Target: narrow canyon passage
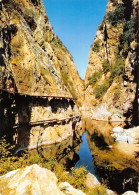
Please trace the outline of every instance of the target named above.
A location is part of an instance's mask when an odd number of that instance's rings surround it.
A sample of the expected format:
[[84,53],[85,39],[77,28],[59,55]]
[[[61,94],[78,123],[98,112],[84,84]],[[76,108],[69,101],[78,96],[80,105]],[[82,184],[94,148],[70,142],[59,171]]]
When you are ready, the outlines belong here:
[[[3,175],[11,171],[16,173],[16,169],[24,168],[33,164],[39,164],[28,169],[34,169],[39,166],[46,168],[51,167],[55,174],[60,173],[57,179],[55,176],[55,186],[62,180],[61,175],[66,178],[65,182],[72,177],[71,185],[82,190],[81,194],[88,193],[90,189],[86,186],[85,181],[87,175],[85,175],[86,170],[78,176],[77,171],[80,166],[85,166],[97,183],[103,188],[103,184],[119,195],[129,190],[137,192],[138,188],[138,163],[139,159],[138,144],[139,135],[138,126],[138,99],[137,95],[138,83],[137,42],[138,4],[138,0],[108,0],[108,4],[103,0],[98,0],[95,5],[106,6],[106,12],[104,18],[98,26],[94,41],[89,49],[83,48],[89,55],[88,64],[84,80],[80,78],[77,68],[74,63],[73,57],[66,47],[55,33],[53,28],[49,21],[44,5],[45,1],[39,0],[1,0],[0,3],[0,174]],[[78,19],[75,27],[68,24],[66,17],[62,16],[70,28],[69,32],[64,31],[64,36],[72,34],[72,30],[80,24],[84,30],[79,32],[83,35],[85,31],[89,34],[87,27],[78,12],[78,5],[77,1],[70,1],[75,5],[72,15],[72,10],[68,8],[67,16],[73,17],[72,21],[76,15]],[[87,4],[88,0],[81,2],[83,15],[95,12],[95,6],[85,7],[82,4]],[[5,190],[1,194],[1,189],[12,189],[8,186],[2,184],[8,182],[0,176],[0,194],[5,195]],[[93,26],[93,21],[98,19],[91,15],[91,19],[88,17],[89,26]],[[58,18],[55,13],[54,18],[58,22]],[[78,57],[84,57],[84,53]],[[78,42],[83,43],[81,38]],[[61,4],[68,5],[68,2]],[[16,195],[16,188],[13,194]],[[56,3],[51,8],[55,8]],[[58,185],[59,194],[61,192]],[[99,3],[103,1],[104,5]],[[96,6],[96,10],[100,8]],[[87,35],[84,39],[88,39]]]

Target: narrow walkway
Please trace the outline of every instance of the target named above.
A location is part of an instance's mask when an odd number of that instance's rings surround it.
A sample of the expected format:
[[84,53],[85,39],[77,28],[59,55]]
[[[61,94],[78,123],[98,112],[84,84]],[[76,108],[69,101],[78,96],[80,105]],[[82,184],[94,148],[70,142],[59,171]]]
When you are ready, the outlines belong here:
[[78,119],[82,116],[80,115],[75,115],[77,116],[66,117],[68,118],[56,119],[50,119],[39,121],[27,122],[23,123],[19,123],[14,126],[13,127],[13,128],[17,128],[27,126],[25,125],[34,126],[43,125],[57,122],[58,123],[59,122],[66,121],[70,119],[77,118]]
[[[50,91],[45,92],[46,89],[45,89],[44,85],[39,84],[41,85],[36,86],[36,89],[33,89],[33,91],[32,91],[32,87],[22,83],[9,80],[7,85],[9,86],[5,88],[4,87],[1,83],[0,86],[0,91],[4,91],[10,94],[18,95],[23,96],[27,96],[34,97],[39,98],[37,97],[44,98],[54,98],[61,99],[59,98],[67,99],[71,99],[76,100],[78,99],[71,97],[73,96],[69,96],[70,94],[69,95],[68,90],[66,94],[66,89],[61,89],[62,91],[61,93],[61,91],[57,89],[53,89]],[[62,92],[64,92],[64,93],[62,97]]]
[[[8,91],[8,89],[2,89],[0,85],[0,92],[5,92],[9,94],[22,96],[27,97],[43,98],[50,98],[63,99],[67,99],[76,100],[76,98],[70,97],[66,96],[68,97],[63,96],[53,95],[41,95],[43,94],[36,95],[29,93],[31,94],[20,93],[15,91],[15,86],[14,89],[11,85],[11,89],[10,87]],[[57,122],[56,123],[69,120],[70,119],[76,118],[80,118],[82,116],[80,115],[75,115],[77,116],[66,117],[68,118],[56,119],[50,119],[39,121],[30,122],[20,123],[14,125],[13,128],[14,129],[18,128],[22,126],[22,127],[27,126],[32,126],[43,125],[53,123]]]
[[60,98],[64,99],[68,99],[77,100],[77,98],[75,98],[67,96],[61,96],[61,94],[57,95],[52,95],[38,94],[39,95],[31,94],[21,93],[13,91],[12,91],[5,89],[0,89],[0,91],[2,91],[6,92],[10,94],[23,96],[27,97],[28,95],[28,97],[43,98],[51,98],[62,99]]

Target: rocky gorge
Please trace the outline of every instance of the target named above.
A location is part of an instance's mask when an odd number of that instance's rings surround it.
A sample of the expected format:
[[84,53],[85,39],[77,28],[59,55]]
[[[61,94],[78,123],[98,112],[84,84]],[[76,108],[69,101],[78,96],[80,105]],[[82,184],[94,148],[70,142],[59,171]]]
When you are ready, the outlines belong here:
[[81,127],[81,119],[78,107],[83,102],[83,83],[79,77],[71,56],[67,49],[53,32],[44,8],[42,1],[16,1],[18,0],[8,1],[3,0],[1,3],[0,39],[1,56],[0,77],[1,94],[0,97],[0,119],[1,123],[0,132],[1,136],[6,133],[10,140],[13,140],[19,148],[36,148],[41,145],[58,142],[68,137],[73,135],[73,130],[78,131]]
[[[120,186],[125,178],[123,178],[117,182],[117,178],[123,175],[125,169],[132,167],[133,171],[134,185],[130,188],[135,191],[125,192],[125,194],[136,194],[137,190],[137,185],[138,141],[139,137],[138,128],[138,113],[137,94],[138,84],[137,47],[137,37],[138,31],[137,27],[138,5],[137,0],[108,0],[108,3],[103,21],[99,26],[93,43],[90,49],[89,62],[85,78],[85,82],[80,78],[75,66],[71,55],[60,39],[54,33],[45,10],[42,0],[1,0],[0,3],[0,139],[6,134],[6,140],[15,145],[14,154],[21,156],[20,152],[26,150],[38,152],[40,156],[46,159],[49,157],[54,156],[66,166],[71,169],[79,158],[77,154],[82,143],[81,138],[85,130],[87,133],[87,140],[91,154],[94,158],[93,162],[96,170],[100,173],[101,183],[107,184],[114,190],[105,189],[101,194],[121,194],[115,187],[115,180]],[[0,195],[17,194],[92,194],[95,187],[101,186],[99,181],[90,173],[82,179],[87,180],[85,186],[89,184],[87,192],[75,189],[70,182],[60,182],[53,173],[48,170],[37,165],[25,166],[17,160],[17,157],[13,157],[11,162],[6,155],[5,161],[0,153],[4,170],[9,166],[12,171],[0,177]],[[2,142],[1,143],[0,150],[7,154]],[[112,185],[107,179],[107,175],[113,181]],[[21,167],[17,165],[18,163],[22,165]],[[10,163],[7,166],[6,161]]]
[[85,104],[84,106],[86,110],[89,110],[94,119],[102,120],[100,119],[117,121],[121,120],[128,120],[133,122],[137,125],[138,124],[137,93],[138,67],[137,69],[137,35],[138,31],[137,26],[137,11],[138,3],[136,0],[130,1],[118,0],[109,0],[108,3],[105,16],[102,23],[99,26],[95,38],[94,42],[90,50],[89,58],[89,62],[85,78]]

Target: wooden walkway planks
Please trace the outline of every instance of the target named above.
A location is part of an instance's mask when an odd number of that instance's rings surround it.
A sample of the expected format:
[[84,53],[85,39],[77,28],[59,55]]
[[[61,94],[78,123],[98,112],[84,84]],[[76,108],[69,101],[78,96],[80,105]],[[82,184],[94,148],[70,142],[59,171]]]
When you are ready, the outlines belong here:
[[82,116],[80,115],[75,115],[77,116],[66,117],[68,118],[56,119],[51,119],[39,121],[28,122],[24,123],[16,124],[18,125],[13,126],[13,129],[18,128],[23,126],[23,127],[28,125],[29,126],[35,126],[48,124],[56,122],[60,122],[70,120],[68,119],[79,118]]
[[66,96],[68,97],[64,96],[58,96],[54,95],[56,96],[50,95],[37,95],[31,94],[19,93],[14,91],[10,91],[6,89],[0,89],[2,91],[4,91],[10,94],[23,96],[27,97],[28,95],[28,97],[43,98],[51,98],[62,99],[60,98],[64,99],[68,99],[77,100],[77,98],[70,97]]

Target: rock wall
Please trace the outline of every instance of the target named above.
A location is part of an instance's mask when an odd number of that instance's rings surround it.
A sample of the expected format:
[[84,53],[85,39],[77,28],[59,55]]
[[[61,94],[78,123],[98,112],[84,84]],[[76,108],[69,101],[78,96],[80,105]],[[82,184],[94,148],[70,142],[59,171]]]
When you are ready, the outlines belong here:
[[89,62],[85,78],[85,101],[84,108],[90,111],[91,115],[96,119],[113,120],[129,120],[137,124],[138,119],[137,116],[137,72],[138,74],[137,67],[137,8],[138,4],[137,0],[130,1],[120,0],[109,0],[108,3],[105,16],[102,23],[99,26],[95,38],[94,42],[90,50],[89,58]]
[[80,113],[78,108],[73,99],[55,98],[50,97],[46,98],[36,96],[30,97],[32,96],[23,96],[11,94],[10,95],[6,92],[5,94],[2,94],[0,106],[1,112],[0,123],[1,121],[0,131],[2,137],[6,133],[8,140],[13,141],[17,146],[17,150],[25,149],[30,148],[37,148],[43,145],[47,145],[49,144],[61,142],[62,140],[66,139],[71,136],[72,137],[75,135],[80,137],[82,125]]
[[[2,125],[0,127],[0,136],[6,133],[10,140],[14,137],[15,142],[21,147],[36,147],[45,143],[51,143],[59,141],[73,135],[73,132],[80,123],[80,118],[68,118],[79,114],[77,105],[81,105],[83,101],[83,94],[84,86],[83,82],[80,78],[73,62],[72,57],[66,48],[54,33],[45,11],[42,0],[2,0],[0,3],[0,81],[0,121]],[[53,120],[57,120],[52,124],[42,123],[37,126],[33,123],[46,120]],[[65,121],[59,122],[61,119],[66,119]]]
[[13,90],[22,93],[39,95],[38,94],[56,95],[69,96],[78,98],[79,102],[82,102],[82,98],[83,88],[84,88],[83,83],[79,77],[71,56],[67,49],[53,32],[52,28],[50,24],[43,5],[43,1],[29,1],[11,0],[13,1],[6,0],[1,1],[1,10],[0,33],[0,54],[1,62],[0,71],[1,77],[0,82],[1,88],[7,89],[13,91]]

